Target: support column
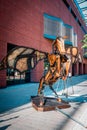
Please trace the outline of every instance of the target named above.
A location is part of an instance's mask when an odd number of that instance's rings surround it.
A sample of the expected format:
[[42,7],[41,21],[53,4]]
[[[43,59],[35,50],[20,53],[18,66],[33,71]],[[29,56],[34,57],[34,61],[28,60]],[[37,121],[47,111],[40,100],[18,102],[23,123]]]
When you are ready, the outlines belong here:
[[[0,46],[1,44],[0,49],[0,63],[2,59],[6,56],[7,52],[7,43],[3,41],[0,41]],[[0,88],[6,87],[6,70],[0,70]]]

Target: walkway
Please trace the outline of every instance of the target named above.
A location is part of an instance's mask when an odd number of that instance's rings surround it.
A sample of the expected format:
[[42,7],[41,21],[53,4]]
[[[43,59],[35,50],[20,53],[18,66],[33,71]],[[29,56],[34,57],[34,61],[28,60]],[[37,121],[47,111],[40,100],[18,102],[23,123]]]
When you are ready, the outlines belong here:
[[[69,97],[61,96],[64,99],[69,101],[71,106],[70,108],[64,109],[60,109],[53,111],[43,112],[39,112],[35,110],[32,106],[30,98],[32,95],[36,95],[37,94],[38,84],[25,84],[12,86],[4,89],[0,89],[0,130],[69,130],[83,130],[87,129],[84,127],[87,126],[87,83],[87,75],[81,75],[83,76],[72,77],[72,83],[71,85],[71,81],[69,79],[67,86],[69,87],[68,91]],[[55,83],[54,87],[58,92],[58,94],[61,94],[62,90],[61,92],[63,85],[61,80],[60,83],[58,83],[59,82]],[[50,91],[48,87],[46,87],[44,91],[45,95],[51,96],[55,96],[54,95],[51,90]],[[72,94],[72,87],[71,89],[72,84],[73,84],[74,92],[74,94]],[[58,89],[58,84],[60,85]]]

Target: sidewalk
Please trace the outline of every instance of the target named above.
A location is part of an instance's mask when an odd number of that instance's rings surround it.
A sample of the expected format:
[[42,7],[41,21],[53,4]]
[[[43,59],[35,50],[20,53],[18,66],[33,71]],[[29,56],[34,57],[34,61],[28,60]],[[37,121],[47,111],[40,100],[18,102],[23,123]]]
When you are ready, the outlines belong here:
[[[37,94],[38,84],[29,84],[17,85],[3,89],[0,90],[0,100],[1,98],[0,105],[0,130],[43,130],[83,130],[87,129],[84,127],[87,126],[87,83],[87,75],[81,75],[83,76],[72,77],[72,81],[74,90],[74,94],[72,94],[72,90],[71,86],[72,86],[70,81],[68,81],[67,86],[69,87],[68,92],[69,96],[67,98],[64,96],[59,96],[62,97],[64,99],[69,101],[71,106],[70,108],[64,109],[60,109],[53,111],[43,112],[39,112],[35,110],[32,106],[30,98],[32,95],[36,95]],[[54,88],[59,91],[57,92],[61,95],[62,91],[61,92],[63,85],[61,80],[59,85],[59,83],[55,83]],[[44,91],[45,95],[49,96],[50,94],[53,95],[54,95],[52,91],[47,87]],[[60,86],[58,89],[58,85]]]

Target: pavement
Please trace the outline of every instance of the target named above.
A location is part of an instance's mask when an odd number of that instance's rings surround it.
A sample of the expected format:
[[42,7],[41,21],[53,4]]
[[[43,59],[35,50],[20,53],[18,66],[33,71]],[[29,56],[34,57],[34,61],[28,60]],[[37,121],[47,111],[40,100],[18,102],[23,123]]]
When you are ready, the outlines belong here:
[[[75,76],[71,78],[68,79],[66,87],[68,87],[64,90],[63,91],[64,85],[64,84],[62,80],[59,81],[54,84],[54,88],[62,99],[68,101],[70,104],[72,106],[66,109],[57,109],[52,111],[48,111],[44,112],[36,111],[32,106],[31,100],[31,96],[37,95],[38,85],[40,84],[36,83],[31,83],[18,85],[14,85],[3,89],[0,89],[0,130],[86,130],[87,124],[87,75],[83,75],[79,76]],[[47,96],[55,96],[53,92],[48,88],[50,87],[46,87],[44,91],[44,95]],[[66,97],[66,92],[69,95],[67,96]]]

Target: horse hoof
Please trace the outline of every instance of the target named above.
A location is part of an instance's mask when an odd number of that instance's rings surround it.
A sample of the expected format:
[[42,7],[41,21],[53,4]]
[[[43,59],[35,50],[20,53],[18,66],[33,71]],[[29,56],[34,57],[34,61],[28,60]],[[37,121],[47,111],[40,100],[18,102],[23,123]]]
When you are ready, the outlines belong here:
[[60,98],[57,99],[58,102],[62,102],[62,99]]

